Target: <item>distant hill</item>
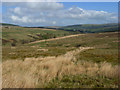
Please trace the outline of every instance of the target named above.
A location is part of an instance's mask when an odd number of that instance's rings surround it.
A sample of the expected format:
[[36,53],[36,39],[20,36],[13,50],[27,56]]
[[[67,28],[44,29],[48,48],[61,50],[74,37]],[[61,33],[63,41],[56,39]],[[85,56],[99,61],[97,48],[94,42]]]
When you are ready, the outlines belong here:
[[0,23],[0,25],[5,26],[20,26],[18,25],[10,24],[6,23]]
[[113,23],[109,24],[87,24],[73,25],[65,26],[60,28],[56,28],[58,29],[68,31],[75,31],[83,33],[91,33],[104,32],[117,31],[118,31],[118,24],[116,23]]
[[[109,24],[81,24],[75,25],[61,26],[48,26],[44,27],[46,26],[34,27],[24,27],[27,28],[41,28],[52,29],[61,30],[73,32],[78,33],[92,33],[107,32],[111,32],[118,31],[118,24],[116,23],[111,23]],[[0,25],[5,26],[19,26],[17,25],[4,23],[0,23]]]
[[46,26],[48,27],[44,27],[47,28],[54,29],[61,28],[61,26]]

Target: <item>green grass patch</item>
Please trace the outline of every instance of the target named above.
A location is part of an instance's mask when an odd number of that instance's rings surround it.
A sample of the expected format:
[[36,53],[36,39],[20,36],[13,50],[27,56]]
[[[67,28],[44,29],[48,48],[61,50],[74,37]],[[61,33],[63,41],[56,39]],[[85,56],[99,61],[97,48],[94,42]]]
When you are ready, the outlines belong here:
[[93,50],[88,50],[80,53],[76,55],[76,57],[78,61],[83,60],[91,61],[97,63],[104,62],[108,62],[114,64],[118,64],[118,50],[116,49],[91,49]]
[[50,88],[117,88],[118,86],[118,80],[113,78],[109,78],[102,76],[90,76],[83,74],[79,75],[71,75],[63,76],[63,78],[61,79],[56,78],[52,80],[48,83],[47,83],[42,86],[38,85],[37,87]]

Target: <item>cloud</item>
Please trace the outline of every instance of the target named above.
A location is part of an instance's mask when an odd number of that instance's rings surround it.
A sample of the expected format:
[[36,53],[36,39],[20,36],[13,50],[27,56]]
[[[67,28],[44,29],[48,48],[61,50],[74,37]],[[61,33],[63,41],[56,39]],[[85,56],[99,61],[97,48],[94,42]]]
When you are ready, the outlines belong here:
[[33,9],[46,10],[55,10],[63,8],[63,4],[59,3],[57,3],[53,2],[53,3],[48,2],[36,3],[38,2],[34,2],[32,3],[26,3],[28,8]]
[[26,16],[21,17],[21,18],[17,16],[12,15],[11,18],[11,20],[17,23],[21,22],[22,23],[31,23],[32,21]]
[[114,13],[110,13],[103,11],[89,10],[85,10],[81,8],[77,7],[73,7],[69,8],[67,11],[66,9],[66,13],[62,16],[66,18],[70,18],[73,19],[71,18],[76,19],[97,19],[95,20],[102,19],[107,19],[105,20],[109,19],[111,19],[109,18],[114,16]]
[[[83,0],[4,0],[1,2],[83,2]],[[101,1],[97,0],[84,0],[84,2],[119,2],[119,0],[99,0]]]
[[19,16],[22,12],[20,7],[16,7],[16,8],[10,10],[12,11],[16,14],[19,14]]
[[4,0],[1,2],[57,2],[59,0]]
[[5,22],[17,24],[25,26],[47,26],[54,25],[59,26],[73,24],[93,24],[108,23],[112,23],[117,22],[117,15],[116,17],[115,13],[111,13],[104,11],[88,10],[78,7],[73,6],[75,7],[64,8],[64,4],[63,3],[49,2],[38,3],[34,2],[30,3],[26,2],[28,3],[11,3],[13,5],[10,5],[10,3],[3,3],[5,4],[3,5],[9,4],[8,11],[3,15],[3,19]]

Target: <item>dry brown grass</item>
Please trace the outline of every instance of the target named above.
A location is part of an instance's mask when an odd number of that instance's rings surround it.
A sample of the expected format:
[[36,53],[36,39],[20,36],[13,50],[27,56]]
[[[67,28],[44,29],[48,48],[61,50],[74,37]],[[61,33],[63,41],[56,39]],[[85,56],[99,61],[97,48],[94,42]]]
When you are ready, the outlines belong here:
[[87,47],[82,47],[74,51],[71,51],[63,55],[56,57],[49,57],[41,58],[43,57],[35,58],[27,58],[23,61],[19,60],[10,60],[3,62],[2,67],[3,67],[3,71],[2,76],[3,74],[2,80],[3,78],[2,84],[3,88],[35,88],[38,84],[42,86],[43,83],[44,85],[44,82],[47,82],[56,77],[61,78],[62,78],[63,75],[69,75],[84,74],[82,73],[94,76],[95,75],[102,75],[108,77],[117,77],[118,73],[118,66],[112,66],[111,64],[107,63],[102,63],[98,64],[86,61],[78,61],[80,62],[76,64],[74,63],[76,60],[74,56],[76,54],[80,52],[86,50],[91,49],[93,48]]

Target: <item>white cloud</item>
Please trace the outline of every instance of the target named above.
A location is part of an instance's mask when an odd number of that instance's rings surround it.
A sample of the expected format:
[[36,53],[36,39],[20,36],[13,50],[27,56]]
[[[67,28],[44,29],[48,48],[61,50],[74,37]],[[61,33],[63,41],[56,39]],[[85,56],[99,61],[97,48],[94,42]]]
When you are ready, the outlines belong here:
[[53,21],[53,24],[56,24],[56,21]]
[[[2,0],[2,2],[83,2],[83,0]],[[84,2],[119,2],[119,0],[84,0]]]
[[57,0],[2,0],[2,2],[57,2]]
[[89,10],[85,10],[81,8],[77,7],[72,7],[74,8],[67,9],[69,10],[65,12],[67,12],[66,15],[63,16],[67,18],[82,19],[109,19],[109,18],[114,16],[114,14],[112,13],[110,13],[103,11]]
[[33,21],[36,23],[45,23],[47,21],[44,19],[37,19]]
[[21,8],[20,7],[16,7],[13,11],[15,12],[13,13],[20,14],[21,14]]
[[21,18],[17,16],[12,15],[11,18],[13,21],[19,23],[19,22],[24,23],[31,23],[32,21],[26,16],[21,17]]
[[33,9],[46,10],[55,10],[63,8],[63,4],[59,3],[55,3],[54,1],[53,3],[47,2],[39,3],[33,2],[35,3],[26,3],[28,8]]
[[[17,3],[17,7],[13,8],[8,8],[8,14],[5,15],[3,19],[3,20],[7,22],[8,20],[10,23],[14,23],[22,25],[36,26],[40,26],[45,25],[45,26],[54,25],[64,25],[75,24],[88,23],[86,24],[94,23],[98,24],[99,23],[112,23],[117,22],[117,17],[114,13],[110,13],[105,11],[87,10],[83,9],[84,8],[76,7],[64,8],[64,5],[61,3],[56,3],[49,2],[45,3]],[[14,4],[12,3],[11,3],[12,5]],[[14,6],[16,6],[15,4]]]

